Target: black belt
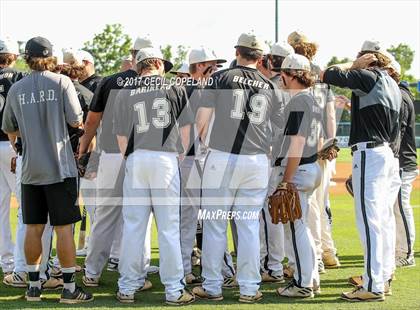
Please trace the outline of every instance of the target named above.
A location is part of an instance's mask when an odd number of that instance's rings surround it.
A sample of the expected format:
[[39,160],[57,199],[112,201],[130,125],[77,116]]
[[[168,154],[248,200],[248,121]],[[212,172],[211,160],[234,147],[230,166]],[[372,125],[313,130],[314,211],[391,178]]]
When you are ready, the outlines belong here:
[[[365,148],[369,149],[382,146],[385,144],[382,142],[367,142]],[[357,145],[353,145],[351,148],[351,151],[352,153],[357,151],[358,150],[358,146]]]

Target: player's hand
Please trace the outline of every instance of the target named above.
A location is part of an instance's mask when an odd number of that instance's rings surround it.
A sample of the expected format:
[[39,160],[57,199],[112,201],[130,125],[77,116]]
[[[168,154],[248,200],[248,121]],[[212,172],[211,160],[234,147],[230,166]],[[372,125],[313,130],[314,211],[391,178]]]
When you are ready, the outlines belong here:
[[373,54],[369,53],[361,56],[354,61],[350,69],[364,69],[369,67],[369,65],[378,60],[376,56]]
[[350,100],[346,97],[342,95],[339,95],[335,97],[335,104],[336,108],[340,109],[344,109],[349,110],[351,109],[351,104]]
[[97,176],[97,172],[87,172],[86,174],[85,172],[84,178],[88,180],[92,180],[96,178]]

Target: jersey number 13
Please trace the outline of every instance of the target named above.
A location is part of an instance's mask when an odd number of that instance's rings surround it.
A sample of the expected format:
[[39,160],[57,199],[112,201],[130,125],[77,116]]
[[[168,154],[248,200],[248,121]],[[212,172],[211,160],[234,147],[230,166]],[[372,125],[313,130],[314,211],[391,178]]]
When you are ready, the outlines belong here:
[[[158,129],[165,128],[169,126],[171,122],[170,113],[170,105],[168,100],[164,98],[157,98],[153,100],[152,109],[157,111],[156,117],[152,117],[151,121],[153,126]],[[139,123],[136,127],[136,133],[143,133],[149,131],[150,123],[147,118],[146,103],[143,101],[134,104],[134,110],[137,112],[138,116]]]

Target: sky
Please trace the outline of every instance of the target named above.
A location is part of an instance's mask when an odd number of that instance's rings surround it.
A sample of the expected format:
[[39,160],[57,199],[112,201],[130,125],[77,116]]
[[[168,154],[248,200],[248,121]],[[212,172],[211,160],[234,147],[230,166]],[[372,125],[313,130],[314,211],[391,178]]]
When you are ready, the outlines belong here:
[[[156,45],[183,45],[189,47],[204,45],[214,50],[218,56],[230,60],[234,58],[234,46],[240,34],[252,30],[266,40],[274,42],[275,36],[275,18],[274,0],[195,0],[171,1],[157,0],[153,1],[129,0],[124,1],[98,0],[72,1],[48,0],[40,1],[0,0],[0,37],[9,36],[16,40],[25,41],[34,36],[40,35],[46,37],[58,48],[81,48],[84,42],[92,39],[95,33],[100,33],[106,24],[121,23],[125,32],[133,38],[148,34]],[[402,43],[408,44],[415,52],[415,57],[410,73],[420,79],[420,0],[397,1],[387,0],[327,0],[321,1],[287,0],[279,0],[279,40],[287,40],[287,35],[297,29],[319,44],[319,51],[315,62],[324,66],[332,56],[354,58],[361,46],[364,40],[373,38],[381,41],[385,48]]]

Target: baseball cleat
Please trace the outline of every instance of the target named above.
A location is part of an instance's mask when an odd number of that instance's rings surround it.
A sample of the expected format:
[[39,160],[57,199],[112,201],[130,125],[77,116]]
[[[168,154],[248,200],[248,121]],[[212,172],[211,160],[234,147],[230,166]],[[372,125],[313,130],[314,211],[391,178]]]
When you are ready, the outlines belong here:
[[312,288],[308,287],[299,287],[293,279],[286,287],[282,288],[278,288],[276,291],[278,295],[282,297],[303,298],[312,298],[314,297],[314,293]]
[[116,294],[116,298],[119,302],[124,303],[134,303],[135,299],[134,298],[134,294],[124,294],[119,291]]
[[51,269],[50,276],[55,278],[59,278],[63,276],[62,275],[61,268],[57,266],[52,266]]
[[159,266],[149,265],[151,266],[147,267],[147,274],[154,274],[159,273]]
[[24,272],[14,272],[6,274],[4,276],[3,282],[5,285],[17,288],[26,288],[27,286],[27,274]]
[[332,254],[322,255],[322,260],[326,269],[334,269],[340,267],[341,265],[337,256]]
[[48,280],[42,279],[41,278],[41,282],[42,290],[48,291],[62,289],[63,287],[63,280],[62,278],[58,278],[50,277]]
[[294,269],[290,266],[285,266],[284,265],[283,270],[284,277],[289,279],[293,278],[294,273]]
[[195,300],[195,295],[186,290],[182,290],[181,293],[181,294],[178,299],[173,301],[169,300],[166,300],[166,304],[175,306],[179,306],[189,304],[194,302]]
[[140,292],[148,290],[152,288],[153,287],[152,282],[147,279],[145,279],[145,281],[143,285],[143,286],[136,290],[136,292]]
[[262,282],[271,283],[284,283],[285,281],[283,275],[273,275],[270,271],[268,272],[264,272],[261,274]]
[[119,259],[113,258],[109,258],[107,266],[107,271],[113,272],[117,272],[118,271]]
[[416,266],[414,257],[404,258],[406,257],[396,257],[396,267],[414,267]]
[[85,248],[77,250],[76,251],[76,256],[81,257],[86,257],[87,255],[87,249],[85,246]]
[[41,289],[37,287],[28,287],[28,288],[25,294],[25,299],[29,302],[40,302],[41,300]]
[[384,283],[384,295],[387,296],[392,296],[392,291],[391,284],[392,280],[389,280]]
[[363,281],[362,276],[353,276],[348,279],[348,283],[353,286],[358,287],[362,286],[363,285]]
[[384,301],[385,297],[383,292],[370,292],[366,290],[362,287],[359,287],[350,292],[343,292],[340,297],[341,299],[352,302],[361,302],[380,301]]
[[263,294],[259,291],[257,291],[257,293],[255,295],[251,296],[247,295],[243,295],[241,294],[239,298],[239,302],[246,303],[254,303],[259,301],[263,298]]
[[227,289],[232,289],[239,286],[238,285],[238,284],[235,278],[236,277],[225,277],[223,281],[223,283],[222,288]]
[[194,275],[193,273],[190,273],[185,276],[185,283],[188,285],[201,285],[203,281],[203,279],[199,276]]
[[219,301],[223,300],[223,296],[222,294],[218,295],[212,295],[208,294],[202,286],[197,286],[192,289],[192,293],[197,297],[201,299],[204,299],[214,301]]
[[94,299],[93,295],[91,293],[85,292],[79,287],[77,285],[75,289],[72,293],[71,291],[67,289],[63,289],[59,303],[71,304],[74,304],[85,303],[93,301]]
[[82,278],[82,280],[83,284],[87,287],[98,287],[99,285],[99,278],[90,278],[85,275]]

